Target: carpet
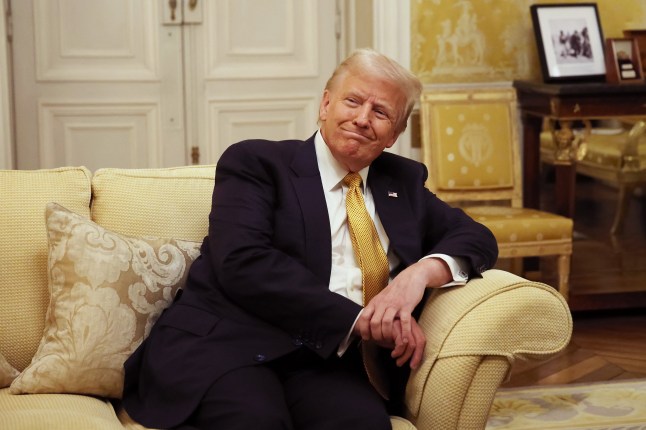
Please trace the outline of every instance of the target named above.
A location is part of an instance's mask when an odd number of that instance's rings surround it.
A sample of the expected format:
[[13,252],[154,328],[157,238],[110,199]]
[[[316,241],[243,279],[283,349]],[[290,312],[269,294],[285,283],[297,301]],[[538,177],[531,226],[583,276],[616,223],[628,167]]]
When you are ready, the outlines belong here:
[[519,388],[500,389],[494,400],[486,428],[488,430],[523,429],[550,430],[554,429],[571,430],[646,430],[646,379],[584,384],[575,384],[556,386],[539,386]]

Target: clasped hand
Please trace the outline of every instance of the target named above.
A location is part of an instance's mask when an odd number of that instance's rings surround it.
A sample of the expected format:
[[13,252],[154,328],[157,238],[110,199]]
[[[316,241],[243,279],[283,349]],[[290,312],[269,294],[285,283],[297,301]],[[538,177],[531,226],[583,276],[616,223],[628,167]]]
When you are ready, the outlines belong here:
[[418,368],[422,361],[424,349],[426,344],[426,337],[418,323],[412,315],[413,310],[421,301],[427,287],[439,287],[449,282],[452,277],[447,265],[440,259],[430,258],[418,262],[410,266],[393,279],[386,287],[365,306],[354,327],[354,333],[361,336],[362,340],[373,342],[381,346],[392,350],[391,356],[399,367],[409,362],[412,369]]

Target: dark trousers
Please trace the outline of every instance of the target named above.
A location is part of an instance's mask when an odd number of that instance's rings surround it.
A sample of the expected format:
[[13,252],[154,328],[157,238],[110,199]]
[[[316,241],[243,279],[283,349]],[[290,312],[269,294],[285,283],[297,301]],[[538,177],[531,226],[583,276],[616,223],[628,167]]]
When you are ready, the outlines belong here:
[[342,358],[334,357],[324,360],[305,348],[267,364],[242,368],[229,372],[215,382],[207,392],[198,408],[185,424],[176,429],[261,430],[337,430],[341,429],[366,430],[391,429],[390,419],[384,401],[371,386],[363,370],[361,359],[357,347],[351,347]]

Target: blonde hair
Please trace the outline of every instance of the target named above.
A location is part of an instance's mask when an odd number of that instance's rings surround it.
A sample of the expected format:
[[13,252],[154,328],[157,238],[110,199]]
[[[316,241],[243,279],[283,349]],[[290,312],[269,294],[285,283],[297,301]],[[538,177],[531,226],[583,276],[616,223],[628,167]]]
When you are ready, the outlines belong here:
[[406,98],[406,108],[402,117],[398,118],[397,126],[400,132],[406,128],[408,118],[410,115],[415,104],[419,98],[422,90],[422,85],[419,79],[413,74],[401,65],[390,58],[371,49],[358,49],[345,59],[335,70],[327,82],[325,88],[327,91],[333,89],[336,84],[345,74],[355,70],[360,70],[392,82],[400,87]]

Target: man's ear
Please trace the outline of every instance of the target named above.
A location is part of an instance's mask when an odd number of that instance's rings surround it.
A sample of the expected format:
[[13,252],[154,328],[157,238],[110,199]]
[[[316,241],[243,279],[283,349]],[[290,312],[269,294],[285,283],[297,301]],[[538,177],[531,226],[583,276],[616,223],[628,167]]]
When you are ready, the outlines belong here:
[[329,91],[326,89],[323,94],[319,109],[319,120],[323,121],[327,119],[327,113],[330,101],[329,95]]
[[408,124],[407,120],[402,123],[402,124],[397,126],[397,131],[394,132],[392,141],[388,144],[387,143],[386,148],[389,148],[393,146],[396,142],[399,136],[406,130]]
[[[386,148],[390,148],[396,143],[398,138],[403,130],[396,132],[393,135],[392,141],[385,146]],[[406,127],[404,125],[404,131]]]

